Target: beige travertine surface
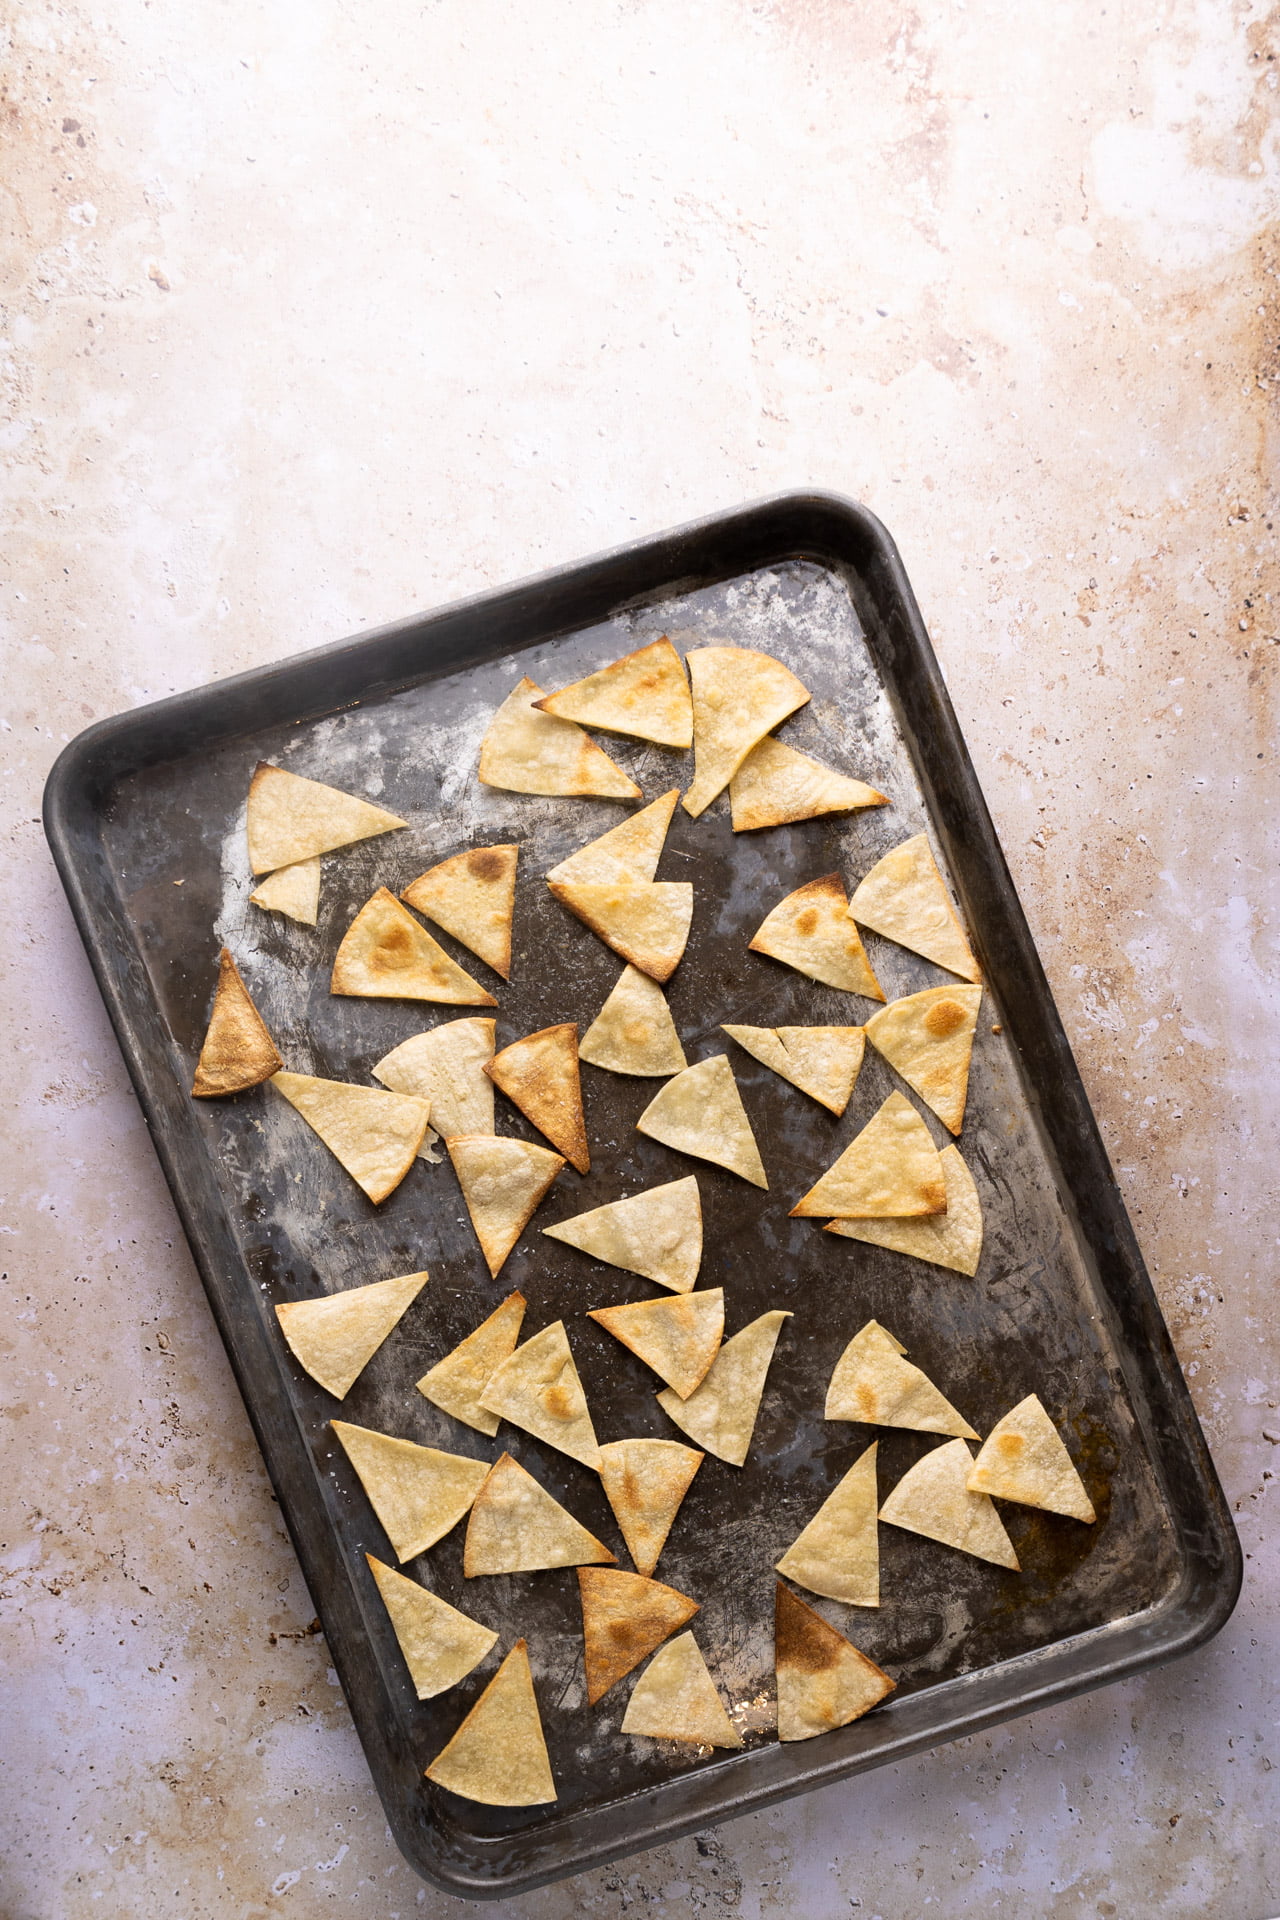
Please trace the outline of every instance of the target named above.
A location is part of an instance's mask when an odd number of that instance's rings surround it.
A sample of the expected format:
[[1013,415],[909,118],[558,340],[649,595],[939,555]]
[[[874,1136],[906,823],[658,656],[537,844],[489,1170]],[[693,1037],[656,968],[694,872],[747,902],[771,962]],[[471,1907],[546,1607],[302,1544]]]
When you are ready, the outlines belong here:
[[1280,1908],[1280,1755],[1276,1754],[1280,1323],[1276,1292],[1275,549],[1269,493],[1277,320],[1277,26],[1259,5],[757,0],[483,0],[350,6],[10,0],[4,90],[6,500],[3,547],[6,1131],[0,1210],[6,1463],[1,1501],[3,1920],[175,1914],[198,1920],[347,1911],[375,1920],[454,1911],[405,1867],[391,1844],[212,1324],[37,824],[42,779],[61,745],[91,719],[789,484],[829,485],[868,501],[901,543],[1237,1516],[1247,1560],[1242,1603],[1220,1639],[1179,1666],[498,1909],[533,1920],[624,1912],[1040,1920],[1085,1914],[1259,1920]]

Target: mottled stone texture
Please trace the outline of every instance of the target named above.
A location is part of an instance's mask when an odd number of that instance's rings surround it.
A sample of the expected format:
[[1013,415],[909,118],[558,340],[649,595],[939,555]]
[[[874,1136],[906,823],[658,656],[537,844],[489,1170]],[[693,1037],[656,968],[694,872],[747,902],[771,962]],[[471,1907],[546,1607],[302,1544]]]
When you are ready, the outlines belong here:
[[1276,1752],[1280,1314],[1276,1308],[1275,683],[1271,398],[1276,377],[1277,30],[1259,5],[758,0],[412,0],[370,6],[10,2],[4,90],[6,460],[3,717],[7,1134],[3,1171],[3,1575],[5,1920],[175,1914],[189,1920],[346,1911],[378,1920],[455,1911],[404,1866],[391,1844],[245,1418],[47,855],[37,818],[42,779],[59,746],[91,719],[776,488],[820,483],[868,501],[900,540],[1228,1490],[1248,1556],[1243,1601],[1222,1637],[1182,1665],[499,1909],[516,1916],[731,1913],[1001,1920],[1087,1915],[1260,1920],[1280,1899],[1280,1756]]

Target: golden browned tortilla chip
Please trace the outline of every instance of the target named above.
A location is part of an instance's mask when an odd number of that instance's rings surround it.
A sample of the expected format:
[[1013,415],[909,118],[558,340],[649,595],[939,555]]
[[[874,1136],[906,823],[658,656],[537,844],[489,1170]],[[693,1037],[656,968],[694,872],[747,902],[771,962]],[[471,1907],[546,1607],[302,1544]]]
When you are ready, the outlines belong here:
[[828,1223],[825,1231],[892,1250],[971,1276],[977,1273],[983,1238],[982,1212],[976,1185],[956,1146],[950,1144],[939,1153],[948,1202],[944,1214],[918,1218],[865,1220],[837,1219]]
[[900,1480],[881,1508],[880,1520],[1012,1570],[1020,1570],[1016,1554],[990,1497],[967,1488],[967,1480],[974,1463],[965,1440],[960,1437],[928,1452]]
[[724,1024],[722,1030],[754,1057],[838,1116],[844,1113],[861,1065],[866,1041],[862,1027],[785,1027],[776,1029]]
[[622,1732],[681,1741],[702,1745],[740,1748],[745,1744],[728,1716],[691,1631],[685,1632],[669,1643],[656,1656],[634,1688],[622,1724]]
[[484,1072],[583,1175],[590,1170],[590,1156],[585,1128],[578,1062],[577,1025],[563,1023],[535,1032],[508,1046],[485,1064]]
[[600,1449],[600,1479],[638,1572],[651,1576],[681,1504],[705,1456],[703,1452],[686,1447],[680,1442],[646,1439],[632,1439],[604,1444]]
[[403,1562],[429,1549],[468,1512],[487,1476],[488,1463],[425,1446],[335,1419],[330,1424],[349,1458],[399,1560]]
[[954,1135],[960,1133],[965,1108],[972,1047],[983,990],[979,984],[931,989],[898,999],[877,1012],[867,1024],[866,1037],[932,1109]]
[[724,1290],[716,1289],[590,1311],[588,1316],[600,1324],[664,1380],[683,1401],[695,1390],[712,1364],[721,1343],[724,1321]]
[[431,1030],[410,1037],[379,1060],[371,1070],[372,1076],[392,1091],[421,1098],[431,1106],[431,1124],[421,1154],[436,1161],[441,1157],[429,1151],[436,1139],[469,1134],[493,1135],[494,1128],[494,1085],[482,1069],[494,1052],[495,1020],[479,1016],[448,1021]]
[[903,1358],[904,1349],[899,1342],[875,1321],[868,1321],[845,1348],[833,1372],[826,1399],[824,1417],[829,1420],[848,1420],[977,1439],[978,1435],[921,1370]]
[[415,1383],[419,1391],[436,1406],[479,1431],[493,1437],[497,1432],[500,1418],[482,1407],[480,1398],[497,1367],[514,1351],[526,1309],[525,1297],[518,1291],[512,1293],[488,1318]]
[[281,1070],[271,1077],[270,1084],[294,1107],[375,1204],[380,1204],[400,1183],[412,1165],[426,1131],[430,1109],[425,1100]]
[[464,1548],[464,1573],[467,1578],[614,1562],[615,1556],[585,1528],[510,1455],[504,1453],[491,1469],[472,1507]]
[[400,898],[476,954],[505,979],[509,977],[511,957],[511,933],[519,846],[513,844],[476,847],[457,854],[428,870],[402,890]]
[[588,1063],[613,1072],[644,1077],[666,1077],[683,1069],[687,1062],[663,989],[648,975],[628,964],[579,1046],[579,1057]]
[[750,950],[766,954],[808,977],[841,990],[883,1002],[884,996],[847,911],[848,901],[840,875],[833,873],[811,882],[788,895],[771,910],[749,943]]
[[678,1294],[686,1294],[694,1287],[701,1262],[703,1230],[697,1178],[691,1175],[569,1218],[543,1230],[544,1234],[575,1247],[600,1260],[653,1281]]
[[259,763],[250,783],[247,812],[247,832],[251,871],[256,875],[275,871],[337,848],[405,826],[405,822],[389,812],[335,788],[265,763]]
[[966,1483],[970,1492],[1006,1499],[1090,1523],[1096,1522],[1096,1513],[1062,1439],[1038,1397],[1034,1393],[1023,1400],[998,1422],[981,1446]]
[[792,1315],[788,1311],[772,1310],[763,1314],[724,1343],[699,1387],[683,1402],[671,1389],[665,1389],[656,1396],[667,1415],[698,1445],[734,1466],[741,1466],[747,1457],[764,1389],[767,1373],[783,1323]]
[[385,887],[377,890],[351,923],[337,951],[331,975],[331,992],[338,995],[422,1000],[463,1005],[498,1005],[495,999],[447,955],[443,949]]
[[849,905],[850,916],[859,923],[970,981],[978,982],[981,977],[924,833],[899,844],[877,862],[856,888]]
[[673,1148],[721,1166],[764,1189],[768,1184],[756,1142],[727,1057],[719,1054],[687,1068],[667,1082],[637,1121],[637,1130]]
[[250,1088],[272,1077],[284,1064],[242,980],[230,951],[224,947],[220,954],[218,980],[208,1027],[191,1088],[193,1096],[205,1098],[222,1096]]
[[446,1138],[446,1146],[491,1276],[495,1278],[534,1211],[565,1163],[563,1156],[529,1142],[492,1136],[466,1135]]
[[867,1713],[895,1688],[896,1683],[829,1623],[779,1582],[776,1588],[775,1617],[775,1655],[779,1740],[803,1740],[845,1725]]
[[555,1801],[556,1791],[534,1691],[525,1640],[516,1643],[453,1736],[426,1770],[426,1777],[442,1788],[481,1804],[510,1807],[539,1805]]
[[894,1092],[817,1183],[790,1211],[795,1216],[860,1218],[901,1217],[943,1213],[946,1206],[946,1189],[938,1151],[921,1117],[903,1095]]
[[830,814],[886,804],[886,798],[864,782],[845,776],[770,736],[760,741],[739,767],[729,784],[733,831],[749,831]]
[[808,690],[781,662],[758,651],[728,646],[710,646],[692,650],[685,656],[692,684],[695,767],[695,776],[682,805],[695,818],[723,791],[753,748],[791,713],[810,699]]
[[616,826],[581,847],[547,872],[547,882],[601,885],[635,882],[653,882],[675,805],[679,798],[679,789],[672,789]]
[[776,1570],[811,1591],[846,1604],[873,1607],[880,1605],[876,1468],[877,1442],[866,1448],[779,1561]]
[[693,911],[693,886],[689,882],[549,883],[552,893],[614,951],[657,981],[665,982],[677,966],[687,944]]
[[481,1406],[594,1469],[599,1465],[599,1450],[585,1396],[562,1321],[557,1321],[523,1344],[496,1368],[481,1396]]
[[662,1642],[701,1609],[699,1604],[673,1588],[646,1577],[617,1569],[580,1567],[578,1573],[583,1622],[584,1654],[588,1704],[595,1705],[617,1681],[630,1672]]
[[271,872],[250,895],[250,902],[265,910],[276,911],[304,925],[315,926],[317,922],[321,872],[320,857],[317,855]]
[[365,1556],[387,1610],[419,1700],[432,1698],[456,1684],[472,1670],[497,1643],[498,1635],[467,1616],[415,1581],[392,1569],[369,1553]]
[[665,635],[558,692],[535,702],[542,711],[588,726],[629,735],[674,748],[689,748],[693,739],[693,715],[689,688],[677,651]]
[[522,679],[497,711],[482,742],[478,771],[480,782],[498,788],[528,794],[640,799],[641,789],[575,724],[538,710],[533,704],[544,692],[528,677]]
[[354,1381],[418,1295],[430,1276],[423,1271],[377,1282],[314,1299],[278,1304],[275,1310],[286,1341],[304,1370],[329,1392],[342,1400]]

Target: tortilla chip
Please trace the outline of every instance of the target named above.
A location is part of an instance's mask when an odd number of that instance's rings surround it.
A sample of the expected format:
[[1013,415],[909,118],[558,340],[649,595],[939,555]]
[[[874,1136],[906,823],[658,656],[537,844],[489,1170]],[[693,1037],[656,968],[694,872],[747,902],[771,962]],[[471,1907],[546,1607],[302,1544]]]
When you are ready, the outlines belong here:
[[931,851],[926,835],[922,833],[900,844],[880,859],[857,886],[848,907],[852,919],[973,983],[982,978]]
[[808,689],[778,660],[755,650],[724,646],[710,646],[691,650],[685,658],[692,684],[694,734],[695,776],[682,805],[695,818],[724,790],[754,747],[790,714],[810,700]]
[[238,1092],[262,1083],[283,1067],[283,1062],[227,948],[220,951],[219,972],[210,1018],[191,1088],[194,1097],[209,1098]]
[[548,881],[551,892],[616,953],[659,982],[666,982],[680,961],[689,937],[694,902],[691,882],[564,883]]
[[621,1732],[688,1742],[700,1745],[742,1748],[745,1743],[729,1719],[692,1632],[684,1632],[668,1644],[655,1657],[633,1691],[622,1722]]
[[978,1435],[921,1370],[903,1358],[904,1348],[875,1320],[867,1322],[844,1350],[833,1372],[826,1399],[824,1419],[847,1420],[976,1439]]
[[981,1446],[966,1483],[970,1492],[994,1496],[1093,1524],[1097,1515],[1062,1439],[1037,1395],[1027,1396],[998,1422]]
[[578,1568],[583,1623],[584,1655],[588,1705],[595,1705],[615,1683],[629,1673],[663,1641],[700,1610],[700,1605],[675,1589],[645,1577],[618,1569]]
[[594,1469],[599,1465],[599,1449],[582,1385],[562,1321],[556,1321],[521,1346],[496,1368],[481,1396],[481,1406]]
[[365,1556],[389,1615],[419,1700],[432,1698],[461,1681],[490,1651],[500,1636],[440,1599],[417,1581],[398,1573],[370,1554]]
[[750,831],[835,813],[887,804],[886,797],[861,781],[845,776],[770,736],[760,741],[744,760],[729,784],[733,831]]
[[481,1407],[481,1397],[496,1368],[514,1352],[526,1309],[525,1297],[518,1291],[512,1293],[488,1318],[415,1383],[419,1392],[436,1406],[491,1438],[498,1431],[499,1417]]
[[705,1454],[670,1440],[631,1439],[604,1444],[600,1449],[600,1479],[637,1571],[651,1576],[678,1511]]
[[944,1213],[946,1206],[946,1188],[938,1151],[923,1120],[903,1095],[894,1092],[815,1185],[791,1210],[792,1216],[860,1218],[903,1217]]
[[411,1166],[426,1132],[430,1110],[426,1101],[398,1094],[281,1070],[272,1075],[270,1084],[297,1110],[375,1205],[381,1203],[400,1184]]
[[424,1773],[435,1784],[470,1800],[487,1805],[517,1807],[547,1804],[557,1798],[529,1664],[525,1640],[518,1640],[451,1739]]
[[959,1437],[927,1453],[901,1479],[880,1510],[879,1520],[1015,1571],[1020,1571],[1018,1559],[993,1503],[986,1494],[968,1490],[967,1480],[974,1463],[965,1440]]
[[319,854],[271,872],[250,895],[250,902],[265,910],[278,912],[302,924],[314,927],[317,923],[321,870]]
[[694,1064],[669,1080],[637,1120],[637,1130],[673,1148],[721,1166],[766,1190],[768,1183],[756,1142],[727,1057],[722,1054]]
[[443,1537],[469,1511],[489,1471],[486,1463],[336,1420],[329,1423],[344,1449],[400,1562],[421,1554]]
[[608,1071],[645,1077],[666,1077],[683,1069],[687,1061],[662,988],[649,976],[628,963],[579,1046],[579,1058]]
[[732,1465],[741,1466],[747,1457],[772,1357],[783,1322],[792,1315],[788,1311],[772,1310],[763,1314],[724,1343],[699,1387],[684,1401],[668,1388],[656,1396],[667,1415],[699,1446]]
[[481,746],[477,778],[483,783],[504,790],[540,795],[589,796],[630,800],[642,797],[640,788],[575,724],[540,711],[533,704],[544,691],[525,676],[495,713]]
[[546,880],[574,884],[610,885],[635,882],[653,882],[679,792],[674,788],[549,869]]
[[583,1175],[591,1169],[581,1095],[576,1024],[562,1023],[529,1035],[505,1048],[485,1064],[484,1072],[575,1167]]
[[340,1400],[424,1287],[430,1275],[424,1271],[365,1285],[318,1298],[279,1304],[275,1309],[286,1342],[306,1373]]
[[614,1562],[616,1557],[584,1527],[511,1456],[505,1452],[491,1469],[472,1507],[464,1548],[464,1573],[467,1578]]
[[840,875],[833,873],[811,882],[788,895],[771,910],[749,943],[749,950],[766,954],[815,981],[878,1001],[885,998],[847,911],[848,901]]
[[542,711],[598,729],[617,732],[674,748],[688,748],[693,742],[693,717],[691,697],[679,655],[669,639],[665,636],[628,654],[600,670],[535,703]]
[[930,1107],[954,1135],[961,1131],[966,1101],[972,1047],[983,989],[978,985],[930,989],[895,1000],[872,1017],[866,1028],[867,1038]]
[[456,963],[385,887],[378,889],[353,920],[337,950],[329,988],[334,995],[424,1000],[451,1004],[496,1006],[498,1002]]
[[335,788],[260,761],[250,783],[247,811],[247,833],[251,871],[256,875],[270,873],[340,847],[407,825],[403,820],[381,808]]
[[420,1155],[434,1162],[442,1157],[429,1151],[437,1139],[470,1134],[494,1134],[494,1085],[482,1069],[494,1050],[495,1020],[481,1017],[453,1020],[410,1038],[389,1052],[371,1070],[372,1076],[392,1091],[421,1098],[431,1106],[431,1121]]
[[703,1380],[719,1349],[724,1329],[724,1290],[716,1289],[590,1311],[587,1316],[598,1322],[670,1386],[684,1401]]
[[446,931],[506,979],[510,972],[513,912],[518,854],[518,845],[495,845],[472,848],[435,865],[401,890],[400,899]]
[[724,1024],[721,1029],[755,1058],[820,1103],[838,1117],[845,1111],[862,1062],[866,1042],[863,1027],[785,1027],[776,1029]]
[[957,1147],[950,1144],[939,1153],[947,1197],[946,1213],[917,1219],[833,1220],[825,1227],[828,1232],[893,1250],[973,1277],[977,1272],[983,1239],[983,1219],[975,1182]]
[[866,1714],[895,1688],[896,1683],[815,1611],[778,1582],[775,1603],[775,1654],[779,1740],[803,1740],[848,1724]]
[[565,1163],[563,1157],[531,1142],[480,1135],[446,1136],[446,1146],[491,1276],[495,1278],[535,1210]]
[[877,1442],[866,1448],[779,1561],[776,1570],[811,1591],[846,1604],[873,1607],[880,1605],[876,1470]]
[[691,1175],[583,1213],[543,1229],[544,1234],[575,1247],[597,1259],[650,1280],[678,1294],[687,1294],[695,1286],[702,1255],[702,1217],[696,1177]]

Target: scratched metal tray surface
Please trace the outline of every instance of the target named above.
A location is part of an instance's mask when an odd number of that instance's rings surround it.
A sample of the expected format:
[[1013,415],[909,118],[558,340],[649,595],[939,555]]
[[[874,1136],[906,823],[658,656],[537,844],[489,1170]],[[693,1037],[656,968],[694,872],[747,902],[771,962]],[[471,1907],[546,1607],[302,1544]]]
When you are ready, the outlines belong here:
[[[1123,1675],[1199,1643],[1223,1624],[1239,1586],[1239,1552],[1213,1468],[895,548],[871,514],[832,495],[797,494],[747,507],[544,577],[102,723],[66,749],[45,796],[49,837],[228,1349],[394,1833],[411,1863],[434,1883],[471,1897],[505,1896]],[[723,799],[695,822],[677,810],[658,876],[694,882],[694,928],[668,997],[689,1060],[728,1051],[770,1177],[768,1193],[636,1134],[634,1123],[660,1083],[582,1069],[592,1172],[563,1172],[496,1280],[487,1274],[450,1165],[420,1162],[376,1209],[270,1088],[199,1104],[186,1093],[209,1013],[219,945],[230,947],[290,1069],[364,1083],[388,1048],[462,1010],[330,996],[328,974],[341,933],[376,885],[397,889],[450,853],[497,841],[521,846],[510,984],[447,939],[443,943],[497,995],[498,1045],[556,1021],[591,1022],[621,963],[550,897],[541,875],[568,852],[626,817],[617,802],[516,796],[477,783],[477,750],[492,713],[522,673],[555,688],[664,633],[683,649],[716,639],[770,651],[796,671],[814,696],[781,737],[890,795],[888,807],[735,837]],[[595,1474],[507,1425],[492,1442],[429,1405],[412,1383],[518,1286],[529,1300],[524,1337],[563,1317],[601,1439],[678,1435],[655,1402],[656,1379],[584,1312],[658,1291],[545,1237],[542,1226],[694,1170],[707,1224],[700,1287],[724,1286],[728,1334],[770,1307],[789,1309],[745,1467],[706,1458],[656,1571],[702,1604],[693,1628],[747,1745],[731,1756],[621,1734],[630,1680],[587,1708],[574,1572],[463,1580],[460,1527],[407,1570],[501,1634],[496,1652],[455,1690],[418,1703],[363,1556],[395,1558],[327,1423],[342,1418],[490,1461],[506,1447],[629,1564]],[[850,887],[888,847],[927,829],[968,925],[987,980],[961,1146],[979,1187],[987,1236],[976,1280],[826,1234],[787,1211],[898,1083],[872,1049],[840,1121],[727,1042],[719,1024],[850,1023],[873,1009],[746,949],[766,910],[802,882],[838,869]],[[781,1746],[772,1728],[772,1565],[872,1437],[878,1439],[881,1498],[936,1439],[822,1420],[824,1390],[840,1350],[868,1318],[882,1321],[980,1432],[1032,1390],[1058,1421],[1099,1513],[1094,1528],[1017,1506],[1001,1509],[1025,1571],[1014,1574],[892,1528],[883,1529],[880,1609],[813,1603],[897,1680],[897,1693],[868,1718],[819,1740]],[[327,856],[314,931],[252,907],[244,832],[246,788],[260,758],[380,801],[409,822],[407,829]],[[527,1639],[559,1797],[553,1806],[513,1811],[480,1807],[429,1786],[422,1773],[519,1636]],[[431,1282],[340,1406],[298,1369],[279,1336],[273,1306],[425,1267]],[[690,779],[691,756],[603,737],[649,798]],[[868,952],[889,999],[950,978],[904,949],[868,934]],[[539,1138],[498,1095],[498,1131]]]

